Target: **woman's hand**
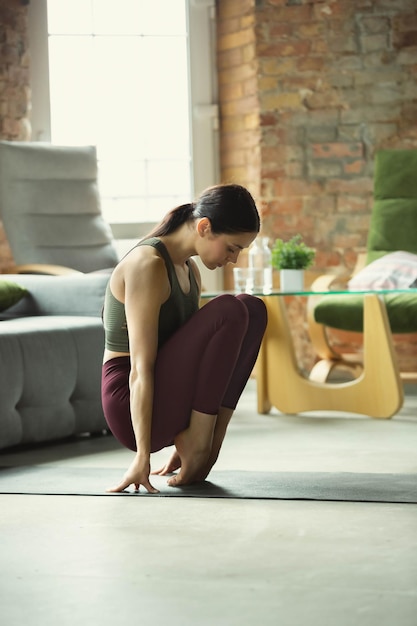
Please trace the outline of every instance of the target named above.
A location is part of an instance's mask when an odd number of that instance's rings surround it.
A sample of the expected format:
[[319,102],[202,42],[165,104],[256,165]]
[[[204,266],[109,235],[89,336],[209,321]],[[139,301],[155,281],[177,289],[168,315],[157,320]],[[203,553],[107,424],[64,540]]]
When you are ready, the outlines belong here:
[[169,461],[163,467],[150,473],[153,475],[159,475],[163,476],[174,472],[181,467],[181,459],[176,449],[172,455]]
[[149,481],[150,469],[150,461],[148,455],[141,455],[137,453],[135,457],[120,483],[116,486],[105,490],[112,493],[121,492],[128,488],[133,483],[138,492],[142,484],[149,493],[160,493],[157,489],[153,487]]

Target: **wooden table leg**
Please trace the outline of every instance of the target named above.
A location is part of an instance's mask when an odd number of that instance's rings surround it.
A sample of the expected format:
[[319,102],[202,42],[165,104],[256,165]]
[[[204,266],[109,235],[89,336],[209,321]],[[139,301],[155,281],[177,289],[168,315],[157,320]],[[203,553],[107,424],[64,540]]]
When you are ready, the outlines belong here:
[[267,413],[272,405],[282,412],[292,414],[305,411],[324,410],[351,412],[381,418],[389,418],[396,414],[403,404],[403,389],[384,303],[377,294],[364,294],[364,367],[360,376],[355,380],[343,383],[322,383],[311,381],[301,374],[298,368],[285,308],[284,297],[278,296],[263,296],[268,312],[268,324],[256,368],[258,383],[258,412]]

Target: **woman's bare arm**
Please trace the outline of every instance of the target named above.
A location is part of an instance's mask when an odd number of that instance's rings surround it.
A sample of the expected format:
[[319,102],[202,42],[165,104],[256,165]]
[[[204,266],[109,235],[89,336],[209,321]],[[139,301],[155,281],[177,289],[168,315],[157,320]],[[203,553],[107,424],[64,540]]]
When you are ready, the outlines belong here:
[[130,403],[132,422],[135,435],[137,450],[134,460],[119,485],[110,491],[121,491],[133,483],[137,489],[142,485],[150,492],[156,491],[149,482],[150,464],[150,447],[154,381],[154,368],[158,344],[158,324],[160,307],[169,296],[170,287],[164,262],[151,247],[139,247],[127,257],[121,268],[120,275],[115,277],[115,284],[112,288],[114,295],[119,298],[122,294],[125,305],[127,324],[129,331],[129,344],[131,365],[130,382]]

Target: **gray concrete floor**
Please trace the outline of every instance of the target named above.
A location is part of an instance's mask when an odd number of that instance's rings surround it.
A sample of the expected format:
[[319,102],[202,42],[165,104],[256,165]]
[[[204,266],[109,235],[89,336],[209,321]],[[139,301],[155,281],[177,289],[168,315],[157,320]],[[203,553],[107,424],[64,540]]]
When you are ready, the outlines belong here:
[[[5,626],[94,625],[189,626],[193,625],[222,626],[417,626],[417,505],[403,504],[174,498],[135,498],[1,495],[0,528],[0,620]],[[329,413],[282,416],[276,410],[268,416],[257,416],[254,381],[250,381],[234,418],[216,469],[252,469],[276,471],[329,471],[417,473],[417,396],[409,393],[401,413],[390,420],[377,420],[353,415]],[[67,464],[71,467],[115,467],[115,482],[132,455],[108,438],[82,440],[0,455],[0,464],[31,463]],[[152,457],[154,469],[166,459],[166,450]]]

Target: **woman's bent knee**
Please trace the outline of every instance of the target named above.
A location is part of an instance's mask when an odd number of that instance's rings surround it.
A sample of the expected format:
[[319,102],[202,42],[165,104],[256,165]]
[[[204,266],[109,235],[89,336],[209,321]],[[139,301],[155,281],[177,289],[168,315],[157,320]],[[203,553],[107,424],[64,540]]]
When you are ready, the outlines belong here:
[[230,294],[222,294],[211,301],[217,312],[221,321],[230,321],[234,324],[242,323],[245,329],[248,324],[249,316],[247,307],[234,296]]
[[267,311],[265,303],[259,298],[255,296],[249,294],[243,293],[235,297],[239,300],[247,307],[249,314],[251,318],[255,317],[259,322],[262,326],[266,327],[267,321]]

